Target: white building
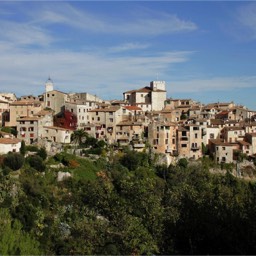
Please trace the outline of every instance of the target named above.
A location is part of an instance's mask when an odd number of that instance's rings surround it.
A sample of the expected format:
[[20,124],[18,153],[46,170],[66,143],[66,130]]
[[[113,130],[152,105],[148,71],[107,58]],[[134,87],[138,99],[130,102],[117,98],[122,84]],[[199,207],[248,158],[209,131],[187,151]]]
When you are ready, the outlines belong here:
[[9,152],[19,152],[21,145],[21,140],[20,140],[16,138],[0,138],[0,154],[7,154]]
[[124,100],[128,102],[131,106],[136,106],[140,107],[144,111],[158,111],[163,109],[165,105],[166,97],[166,88],[165,81],[151,81],[149,87],[144,87],[137,90],[133,90],[129,91],[123,93]]

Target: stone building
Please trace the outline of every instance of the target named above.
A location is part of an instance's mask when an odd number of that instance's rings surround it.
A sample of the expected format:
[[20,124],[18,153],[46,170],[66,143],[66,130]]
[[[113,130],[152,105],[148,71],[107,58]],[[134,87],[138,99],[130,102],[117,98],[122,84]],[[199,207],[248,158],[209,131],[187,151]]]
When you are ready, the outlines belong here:
[[131,106],[136,106],[140,107],[143,111],[152,111],[157,110],[155,111],[161,110],[163,109],[165,105],[166,95],[166,88],[165,81],[152,81],[151,83],[150,81],[150,86],[145,87],[135,90],[127,91],[123,93],[124,100],[128,102]]

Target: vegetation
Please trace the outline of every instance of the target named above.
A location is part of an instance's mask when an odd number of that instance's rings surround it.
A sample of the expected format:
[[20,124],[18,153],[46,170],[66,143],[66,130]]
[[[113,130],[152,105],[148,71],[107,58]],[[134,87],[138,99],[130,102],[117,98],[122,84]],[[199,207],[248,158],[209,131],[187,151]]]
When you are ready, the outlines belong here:
[[[180,159],[177,164],[168,166],[157,163],[157,158],[145,152],[137,152],[126,149],[121,153],[111,156],[111,161],[106,157],[100,157],[96,160],[65,153],[57,154],[51,158],[43,158],[38,152],[34,155],[27,157],[25,162],[21,165],[18,178],[11,175],[17,167],[6,172],[0,172],[0,254],[55,254],[72,255],[77,254],[124,255],[159,254],[163,255],[178,254],[200,255],[223,254],[255,254],[256,224],[255,216],[256,212],[256,183],[235,178],[229,171],[224,175],[217,174],[213,175],[208,170],[214,166],[208,157],[196,162],[190,163],[185,159]],[[10,168],[5,159],[15,157],[20,158],[21,154],[10,153],[0,159],[3,166]],[[57,181],[58,171],[71,173],[72,177]],[[49,166],[60,164],[62,165],[56,169]]]

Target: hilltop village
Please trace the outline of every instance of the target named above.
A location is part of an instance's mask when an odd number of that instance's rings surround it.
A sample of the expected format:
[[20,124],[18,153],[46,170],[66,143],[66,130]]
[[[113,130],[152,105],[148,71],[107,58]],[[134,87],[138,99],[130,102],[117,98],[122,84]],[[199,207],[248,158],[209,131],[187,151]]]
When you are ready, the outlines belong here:
[[129,146],[134,150],[141,151],[148,149],[163,155],[168,164],[180,158],[193,159],[197,160],[205,155],[211,156],[217,163],[231,163],[237,160],[238,156],[242,154],[252,159],[256,157],[256,111],[249,110],[244,106],[237,105],[233,102],[222,102],[202,104],[191,99],[177,99],[167,98],[166,81],[153,81],[147,86],[129,91],[123,92],[123,100],[114,100],[106,101],[88,93],[67,93],[56,90],[50,77],[45,84],[45,92],[37,97],[29,95],[17,98],[14,93],[0,93],[0,118],[2,126],[11,128],[17,131],[15,135],[1,132],[0,145],[0,154],[5,154],[9,152],[19,152],[22,140],[28,145],[34,145],[45,147],[48,153],[56,153],[62,149],[61,145],[72,143],[71,136],[74,131],[81,129],[94,138],[101,140],[118,147]]

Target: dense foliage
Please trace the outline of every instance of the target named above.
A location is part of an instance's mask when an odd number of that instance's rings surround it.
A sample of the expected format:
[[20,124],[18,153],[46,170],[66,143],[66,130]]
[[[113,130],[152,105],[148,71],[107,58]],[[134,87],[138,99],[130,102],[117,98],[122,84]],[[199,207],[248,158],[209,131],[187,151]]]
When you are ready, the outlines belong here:
[[[29,157],[20,172],[18,177],[11,172],[7,174],[1,171],[0,178],[0,254],[61,254],[66,255],[83,254],[112,254],[116,255],[167,254],[256,254],[256,248],[255,242],[256,236],[256,183],[236,178],[227,171],[227,175],[212,174],[208,171],[206,162],[188,163],[185,159],[181,159],[176,166],[159,165],[151,154],[128,151],[117,154],[110,159],[100,158],[93,160],[62,153],[46,160],[38,156]],[[72,177],[57,182],[57,175],[59,171],[72,173]],[[56,169],[49,166],[60,164],[63,166]]]

